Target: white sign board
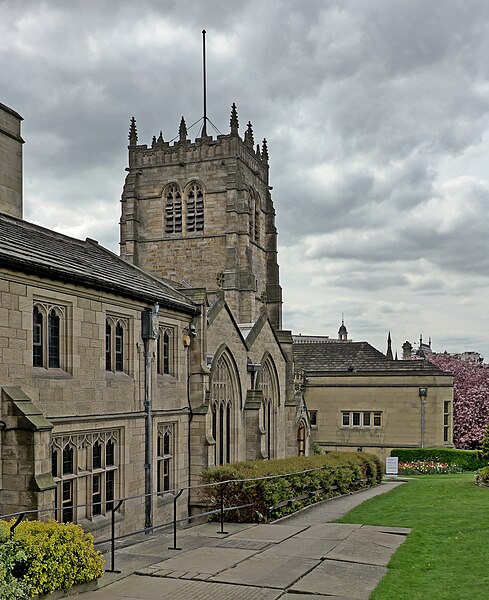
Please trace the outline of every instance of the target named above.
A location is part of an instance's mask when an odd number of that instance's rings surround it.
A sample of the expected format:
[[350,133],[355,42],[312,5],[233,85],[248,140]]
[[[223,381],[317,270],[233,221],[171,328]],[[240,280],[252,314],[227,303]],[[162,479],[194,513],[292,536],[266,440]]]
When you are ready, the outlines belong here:
[[386,476],[397,476],[398,474],[398,457],[387,457],[386,460],[386,465],[385,472]]

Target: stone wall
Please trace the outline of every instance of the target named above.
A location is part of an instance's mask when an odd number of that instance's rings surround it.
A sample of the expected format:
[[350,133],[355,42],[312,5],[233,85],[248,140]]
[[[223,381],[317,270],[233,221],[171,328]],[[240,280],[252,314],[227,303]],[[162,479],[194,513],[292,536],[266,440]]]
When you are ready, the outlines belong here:
[[22,171],[23,167],[22,154],[22,147],[23,141],[21,137],[21,125],[22,117],[11,109],[0,103],[0,212],[4,212],[12,216],[22,218],[22,200],[23,188]]

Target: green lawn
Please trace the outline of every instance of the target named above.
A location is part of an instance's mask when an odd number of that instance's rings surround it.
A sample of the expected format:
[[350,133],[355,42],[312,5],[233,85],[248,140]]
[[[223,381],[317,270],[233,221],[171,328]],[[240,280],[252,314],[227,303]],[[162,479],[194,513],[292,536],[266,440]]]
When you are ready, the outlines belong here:
[[366,502],[346,515],[338,522],[410,527],[412,532],[390,561],[388,573],[370,597],[371,600],[478,600],[489,599],[489,488],[475,487],[473,472],[453,475],[419,476],[389,492]]

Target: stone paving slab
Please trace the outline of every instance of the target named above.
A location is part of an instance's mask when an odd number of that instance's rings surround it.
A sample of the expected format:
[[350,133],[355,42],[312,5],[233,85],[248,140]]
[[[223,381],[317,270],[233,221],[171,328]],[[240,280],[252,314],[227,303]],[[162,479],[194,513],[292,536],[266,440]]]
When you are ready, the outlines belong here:
[[311,539],[294,537],[273,545],[262,553],[264,558],[271,555],[298,557],[317,559],[322,559],[334,548],[341,542],[338,540],[316,539]]
[[393,534],[406,536],[411,533],[411,529],[402,527],[395,527],[383,526],[363,525],[361,529],[368,529],[373,531],[377,531],[385,533],[389,533]]
[[363,525],[351,524],[323,523],[322,524],[318,524],[308,527],[296,535],[297,538],[320,539],[338,540],[339,541],[346,539],[351,533],[361,528]]
[[291,587],[291,591],[313,594],[327,594],[339,597],[342,600],[346,598],[352,598],[356,600],[367,600],[370,594],[387,571],[386,567],[363,564],[350,563],[332,560],[325,560]]
[[237,586],[225,584],[200,581],[191,581],[180,579],[172,579],[149,577],[143,577],[134,575],[114,583],[108,588],[83,594],[83,600],[161,600],[166,597],[175,600],[228,600],[276,600],[282,592],[278,590],[267,589],[254,586]]
[[341,542],[327,554],[327,559],[339,560],[358,563],[386,566],[397,549],[405,540],[405,536],[369,530],[368,528],[364,527],[354,532],[345,540]]
[[153,568],[159,568],[152,573],[157,576],[180,577],[189,572],[200,574],[215,575],[234,566],[255,554],[257,550],[248,550],[232,548],[217,548],[201,547],[190,551],[183,553],[176,557],[165,560],[153,565]]
[[220,533],[220,523],[214,522],[210,522],[190,527],[186,529],[177,531],[178,538],[190,536],[196,536],[210,538],[216,538],[221,539],[233,534],[240,532],[247,529],[253,528],[255,525],[251,523],[225,523],[224,526],[225,534]]
[[275,543],[280,542],[299,533],[305,529],[305,526],[275,525],[261,524],[263,525],[255,525],[248,529],[230,536],[230,539],[258,540]]
[[254,585],[272,588],[286,589],[290,586],[297,580],[319,564],[318,560],[285,556],[277,556],[269,555],[265,561],[261,554],[241,563],[235,567],[222,572],[211,579],[214,581],[245,585],[251,583]]

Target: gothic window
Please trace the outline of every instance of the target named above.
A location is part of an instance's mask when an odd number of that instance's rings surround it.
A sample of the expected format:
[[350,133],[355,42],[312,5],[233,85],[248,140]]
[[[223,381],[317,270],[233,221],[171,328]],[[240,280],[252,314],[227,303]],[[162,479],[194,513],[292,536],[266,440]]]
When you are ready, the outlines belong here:
[[170,328],[160,328],[157,349],[157,373],[163,375],[175,375],[174,354],[174,331]]
[[33,367],[56,368],[62,368],[63,333],[65,328],[65,308],[58,306],[52,306],[42,303],[36,303],[33,308],[33,339],[32,343],[33,363]]
[[174,486],[174,466],[173,462],[174,452],[174,424],[160,424],[158,428],[157,441],[157,492],[162,493],[170,491]]
[[258,389],[262,390],[263,397],[262,406],[260,412],[260,425],[264,434],[264,455],[269,459],[274,457],[275,453],[274,446],[275,424],[275,419],[278,402],[278,389],[276,373],[271,359],[267,358],[263,363],[261,369],[258,374]]
[[120,437],[118,429],[53,437],[51,458],[52,468],[52,474],[56,482],[55,505],[57,519],[66,522],[74,522],[83,518],[90,518],[110,512],[114,505],[118,483],[118,441]]
[[178,233],[182,232],[182,199],[180,190],[177,185],[173,185],[168,187],[165,193],[165,233]]
[[128,343],[127,336],[127,321],[110,317],[106,319],[105,334],[105,365],[106,371],[121,372],[127,372],[128,359],[127,354]]
[[219,465],[231,462],[233,458],[232,454],[233,440],[234,436],[233,427],[234,412],[236,405],[236,395],[230,363],[226,356],[222,355],[218,360],[212,371],[211,397],[212,425],[212,434],[215,441],[215,464]]
[[187,232],[196,232],[203,231],[204,227],[204,200],[202,187],[196,183],[192,183],[188,188],[186,195],[186,228]]

